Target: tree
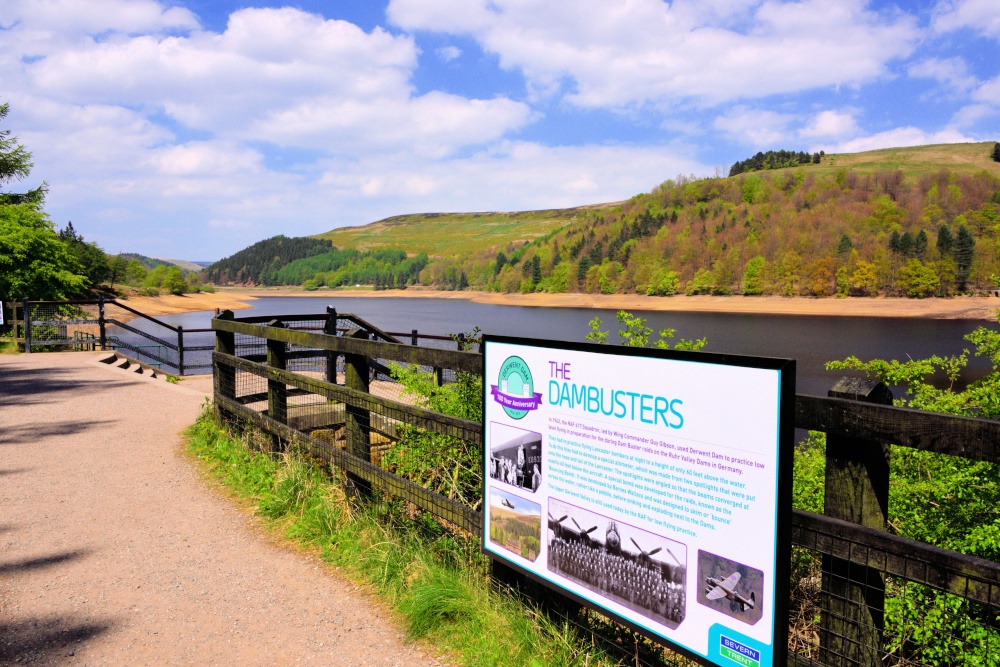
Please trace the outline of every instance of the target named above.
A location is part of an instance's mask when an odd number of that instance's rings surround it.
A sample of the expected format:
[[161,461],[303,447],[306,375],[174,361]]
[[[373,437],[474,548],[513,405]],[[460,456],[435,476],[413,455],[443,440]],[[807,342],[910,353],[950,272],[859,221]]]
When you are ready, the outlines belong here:
[[838,255],[843,255],[849,253],[853,248],[853,243],[850,237],[846,233],[842,233],[836,251]]
[[929,239],[925,231],[922,230],[914,237],[913,252],[916,257],[922,260],[926,254]]
[[767,265],[766,259],[762,256],[758,255],[749,260],[746,265],[742,279],[743,288],[741,292],[745,295],[758,295],[763,294],[765,287],[765,272]]
[[877,275],[874,264],[864,260],[858,262],[850,279],[850,283],[851,293],[858,296],[876,296],[878,293],[878,282]]
[[68,299],[81,295],[86,287],[87,279],[81,273],[79,264],[64,242],[60,240],[47,216],[29,202],[18,205],[0,204],[0,300],[10,300],[27,297],[35,299],[54,300]]
[[937,240],[937,248],[942,258],[951,254],[954,242],[954,238],[947,226],[942,225],[939,229]]
[[1000,162],[1000,143],[995,143],[994,148],[992,152],[992,159],[996,162]]
[[184,278],[181,270],[179,266],[173,265],[166,269],[166,272],[161,286],[172,294],[177,295],[182,295],[188,291],[188,285]]
[[83,236],[76,232],[70,221],[65,228],[59,232],[59,236],[67,245],[70,251],[76,258],[90,286],[97,285],[108,279],[111,269],[108,262],[108,257],[97,244],[85,242]]
[[956,277],[959,291],[965,291],[971,269],[974,253],[975,239],[964,224],[959,229],[954,246],[954,257],[956,265]]
[[934,295],[939,286],[939,278],[936,272],[932,267],[926,266],[916,258],[910,258],[900,270],[898,281],[899,288],[904,291],[907,296],[913,298],[924,298]]
[[[25,179],[29,176],[33,164],[31,160],[31,153],[20,144],[15,136],[10,136],[10,130],[0,130],[0,186]],[[40,210],[47,190],[47,183],[43,184],[25,193],[17,193],[0,191],[0,204],[26,204]],[[4,119],[9,112],[9,103],[2,103],[0,107],[0,120]]]
[[499,251],[496,256],[494,271],[494,277],[496,277],[507,263],[507,257],[503,251]]

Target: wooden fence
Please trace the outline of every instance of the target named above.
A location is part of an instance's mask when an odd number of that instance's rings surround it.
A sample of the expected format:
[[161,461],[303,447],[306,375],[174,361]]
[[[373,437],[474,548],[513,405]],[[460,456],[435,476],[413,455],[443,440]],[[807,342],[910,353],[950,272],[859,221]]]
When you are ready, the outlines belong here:
[[[826,397],[796,396],[795,427],[827,433],[824,515],[794,509],[792,517],[792,544],[821,562],[813,618],[791,620],[802,624],[813,639],[792,632],[798,639],[789,664],[840,665],[936,664],[918,659],[921,641],[935,641],[934,636],[887,637],[884,600],[902,585],[925,587],[929,596],[951,595],[960,601],[958,608],[968,628],[967,650],[952,656],[946,664],[1000,664],[1000,564],[887,533],[890,444],[981,461],[1000,463],[1000,422],[936,414],[891,406],[888,391],[879,383],[844,378]],[[293,442],[343,469],[362,490],[377,489],[404,499],[475,536],[483,535],[481,509],[450,494],[438,493],[378,465],[378,450],[395,439],[401,425],[410,425],[459,439],[482,452],[481,424],[432,412],[403,401],[385,374],[385,364],[394,362],[482,375],[481,354],[405,345],[355,316],[330,313],[323,333],[293,328],[295,318],[274,318],[267,322],[237,320],[229,310],[211,322],[217,338],[213,359],[216,407],[224,417],[249,423],[286,443]],[[639,652],[639,638],[623,649],[639,663],[658,664],[671,658]],[[607,645],[622,645],[620,637]]]

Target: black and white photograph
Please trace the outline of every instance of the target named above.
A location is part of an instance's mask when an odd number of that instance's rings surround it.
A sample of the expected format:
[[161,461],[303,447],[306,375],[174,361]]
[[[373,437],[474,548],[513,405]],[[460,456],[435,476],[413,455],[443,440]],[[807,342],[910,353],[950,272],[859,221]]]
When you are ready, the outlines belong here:
[[549,570],[670,629],[677,628],[686,616],[685,586],[687,565],[687,548],[684,544],[601,515],[551,497],[548,505],[547,566]]
[[490,422],[490,445],[488,471],[490,477],[510,485],[524,489],[533,493],[537,491],[542,482],[542,433],[518,428],[497,422]]
[[697,603],[751,625],[755,624],[763,617],[762,600],[764,582],[763,571],[703,550],[698,550],[698,577],[700,584],[698,588]]
[[540,551],[541,539],[541,505],[497,488],[491,488],[489,502],[490,508],[489,519],[490,541],[503,548],[532,562],[536,560]]

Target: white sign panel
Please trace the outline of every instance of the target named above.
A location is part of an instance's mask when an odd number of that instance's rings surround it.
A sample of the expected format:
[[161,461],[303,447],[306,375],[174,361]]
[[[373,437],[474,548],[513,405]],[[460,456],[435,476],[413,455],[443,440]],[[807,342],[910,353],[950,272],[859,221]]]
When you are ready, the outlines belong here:
[[658,351],[486,336],[484,399],[484,548],[488,554],[619,619],[706,664],[753,667],[784,664],[787,615],[794,361]]

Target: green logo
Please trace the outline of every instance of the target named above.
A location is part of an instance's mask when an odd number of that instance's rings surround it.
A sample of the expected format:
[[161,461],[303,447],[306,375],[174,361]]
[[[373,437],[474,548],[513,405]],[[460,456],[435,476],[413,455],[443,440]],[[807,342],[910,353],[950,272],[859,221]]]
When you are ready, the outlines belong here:
[[498,377],[499,385],[492,385],[492,394],[494,401],[501,405],[505,413],[513,419],[521,419],[527,415],[529,411],[537,409],[541,403],[541,393],[534,392],[532,375],[528,366],[521,357],[513,356],[507,358],[501,366]]

